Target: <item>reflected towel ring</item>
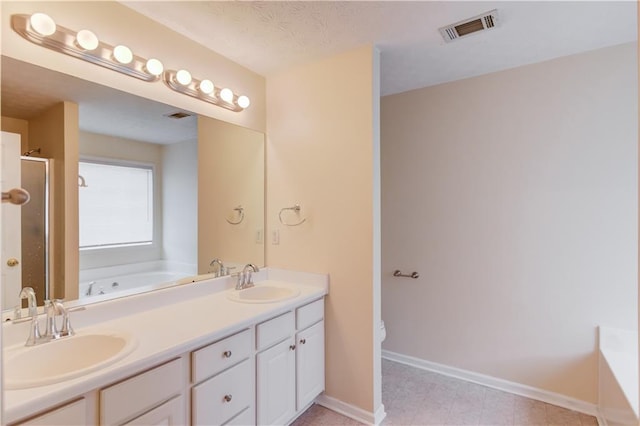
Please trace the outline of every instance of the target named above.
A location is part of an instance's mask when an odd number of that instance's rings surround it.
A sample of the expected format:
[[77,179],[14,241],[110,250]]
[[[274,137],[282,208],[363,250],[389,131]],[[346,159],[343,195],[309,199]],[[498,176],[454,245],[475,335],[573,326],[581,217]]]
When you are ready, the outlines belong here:
[[244,208],[240,205],[233,209],[233,210],[239,213],[239,220],[237,221],[232,221],[226,218],[225,218],[228,223],[233,225],[237,225],[239,224],[243,221],[244,217]]
[[296,226],[300,225],[306,221],[306,218],[302,218],[302,220],[296,223],[287,223],[283,220],[282,216],[283,212],[287,210],[291,210],[299,214],[301,210],[301,208],[299,204],[298,204],[293,205],[295,206],[282,208],[279,213],[279,219],[282,224],[286,226]]

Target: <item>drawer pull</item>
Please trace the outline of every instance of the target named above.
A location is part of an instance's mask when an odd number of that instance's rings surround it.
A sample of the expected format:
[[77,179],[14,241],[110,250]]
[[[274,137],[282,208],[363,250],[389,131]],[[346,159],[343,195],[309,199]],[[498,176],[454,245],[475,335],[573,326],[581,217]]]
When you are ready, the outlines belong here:
[[232,399],[232,395],[228,394],[230,395],[225,395],[223,399],[224,399],[224,402],[230,402]]
[[228,350],[224,352],[223,353],[224,357],[226,358],[230,358],[232,355],[232,351]]
[[306,344],[306,338],[305,340],[304,338],[300,340],[300,344]]
[[294,344],[295,345],[290,345],[289,348],[290,350],[294,350],[296,349],[296,345]]

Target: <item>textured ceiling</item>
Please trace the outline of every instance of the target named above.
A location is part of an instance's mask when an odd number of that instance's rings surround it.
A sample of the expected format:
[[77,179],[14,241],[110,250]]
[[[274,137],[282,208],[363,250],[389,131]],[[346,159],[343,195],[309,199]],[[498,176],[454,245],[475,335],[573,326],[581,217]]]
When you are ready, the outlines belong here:
[[[288,67],[335,54],[367,44],[375,44],[381,50],[381,73],[382,95],[390,94],[497,71],[599,48],[637,40],[636,1],[576,1],[572,2],[540,1],[535,2],[433,1],[315,1],[265,2],[185,1],[139,2],[125,1],[124,4],[244,66],[265,76]],[[445,44],[437,28],[495,9],[499,10],[500,28]]]

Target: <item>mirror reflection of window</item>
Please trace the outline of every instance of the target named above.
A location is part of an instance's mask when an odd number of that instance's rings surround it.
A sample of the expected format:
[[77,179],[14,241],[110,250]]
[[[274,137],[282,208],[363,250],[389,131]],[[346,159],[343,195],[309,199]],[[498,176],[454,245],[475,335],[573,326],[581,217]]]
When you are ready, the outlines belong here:
[[96,162],[84,160],[79,163],[79,173],[82,178],[79,182],[79,238],[81,250],[140,245],[148,245],[153,243],[153,166]]

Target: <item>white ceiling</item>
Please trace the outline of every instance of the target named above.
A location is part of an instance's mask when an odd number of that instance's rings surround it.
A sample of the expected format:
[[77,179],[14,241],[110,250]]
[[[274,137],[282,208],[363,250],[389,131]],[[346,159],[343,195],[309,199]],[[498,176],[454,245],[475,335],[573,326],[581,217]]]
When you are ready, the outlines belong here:
[[[298,64],[328,56],[367,44],[375,44],[381,50],[381,70],[382,94],[386,95],[506,69],[590,50],[637,40],[637,2],[630,1],[535,1],[465,1],[287,1],[283,2],[207,1],[123,1],[127,6],[208,47],[212,50],[262,75],[268,75]],[[492,10],[497,8],[501,27],[446,44],[438,33],[438,28]]]

